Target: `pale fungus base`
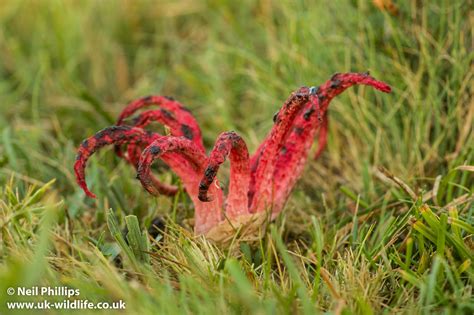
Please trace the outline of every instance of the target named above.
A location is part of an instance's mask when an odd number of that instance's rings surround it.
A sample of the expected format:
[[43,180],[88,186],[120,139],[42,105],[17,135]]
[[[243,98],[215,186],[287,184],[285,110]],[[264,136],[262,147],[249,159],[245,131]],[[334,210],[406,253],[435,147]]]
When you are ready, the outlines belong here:
[[240,243],[241,242],[254,243],[261,239],[261,237],[269,220],[269,215],[265,212],[259,212],[253,214],[243,215],[233,219],[234,220],[225,220],[208,231],[205,235],[207,239],[221,246],[226,246],[234,242]]

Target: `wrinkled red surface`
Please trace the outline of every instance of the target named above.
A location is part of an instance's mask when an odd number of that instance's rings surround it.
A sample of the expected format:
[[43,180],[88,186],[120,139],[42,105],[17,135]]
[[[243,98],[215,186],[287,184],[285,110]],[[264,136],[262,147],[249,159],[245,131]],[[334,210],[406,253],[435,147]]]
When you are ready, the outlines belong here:
[[[172,129],[171,133],[181,134],[192,141],[204,152],[204,149],[200,127],[192,113],[181,104],[170,97],[158,96],[147,96],[134,101],[127,105],[120,115],[116,125],[120,125],[124,124],[124,120],[135,114],[137,111],[146,107],[155,106],[160,107],[161,117],[158,118],[159,115],[152,115],[148,116],[148,120],[157,120],[162,123],[167,125]],[[143,114],[141,122],[144,127],[143,118],[147,114]],[[175,123],[168,125],[171,120],[175,120]]]
[[229,218],[233,218],[242,215],[248,214],[248,195],[250,180],[249,153],[246,145],[242,138],[232,131],[221,134],[218,138],[210,154],[206,169],[199,185],[199,200],[206,202],[212,200],[208,195],[208,191],[213,182],[217,183],[215,178],[220,165],[225,162],[227,156],[230,156],[230,164],[231,162],[229,191],[226,201],[226,214]]
[[[210,190],[214,197],[213,201],[203,202],[198,198],[200,181],[202,177],[206,165],[207,157],[194,142],[184,137],[165,136],[159,138],[150,144],[143,152],[140,158],[138,170],[138,178],[146,190],[152,194],[157,194],[150,176],[151,172],[150,168],[155,159],[159,158],[169,165],[172,170],[181,178],[183,185],[195,206],[195,229],[196,233],[201,234],[218,224],[222,219],[222,211],[223,197],[222,190],[213,185]],[[179,160],[168,155],[171,153],[179,154]]]
[[[130,103],[120,115],[117,125],[105,129],[84,141],[79,150],[74,168],[78,183],[88,196],[95,197],[88,189],[85,180],[85,171],[86,163],[90,156],[99,149],[109,144],[115,144],[118,155],[123,156],[120,146],[127,145],[126,159],[137,168],[138,177],[144,188],[153,195],[162,194],[173,195],[178,189],[174,186],[162,183],[151,174],[151,166],[156,159],[161,159],[181,178],[184,187],[195,205],[195,233],[204,234],[227,218],[231,220],[244,215],[270,210],[273,218],[281,212],[291,191],[302,172],[316,135],[318,136],[318,147],[315,154],[315,159],[321,154],[327,144],[328,124],[327,108],[332,99],[351,86],[358,84],[367,85],[386,93],[390,92],[390,87],[386,84],[376,80],[367,73],[345,73],[333,75],[330,80],[318,87],[302,87],[292,93],[274,117],[274,125],[269,134],[251,157],[242,138],[234,132],[225,132],[220,135],[209,155],[205,155],[200,128],[192,114],[179,103],[170,98],[159,96],[149,96]],[[231,166],[229,190],[224,202],[223,192],[218,183],[216,177],[219,167],[229,157]],[[171,135],[165,136],[143,130],[153,121],[168,126]],[[125,121],[141,109],[156,104],[160,109],[144,111],[131,121],[131,126],[125,125]]]
[[[117,121],[117,125],[123,125],[126,119],[136,114],[139,110],[153,106],[159,107],[159,110],[149,110],[142,113],[131,122],[132,126],[143,128],[147,126],[152,122],[157,122],[167,126],[170,130],[171,135],[176,136],[183,136],[193,141],[204,153],[201,131],[197,122],[191,112],[185,108],[182,104],[169,97],[161,96],[147,96],[134,101],[128,104],[119,116]],[[127,153],[126,160],[136,168],[138,167],[138,163],[142,150],[147,146],[131,143],[127,145]],[[178,187],[164,184],[153,176],[150,177],[161,194],[173,196],[178,191]],[[120,146],[116,144],[115,149],[118,156],[123,157]]]

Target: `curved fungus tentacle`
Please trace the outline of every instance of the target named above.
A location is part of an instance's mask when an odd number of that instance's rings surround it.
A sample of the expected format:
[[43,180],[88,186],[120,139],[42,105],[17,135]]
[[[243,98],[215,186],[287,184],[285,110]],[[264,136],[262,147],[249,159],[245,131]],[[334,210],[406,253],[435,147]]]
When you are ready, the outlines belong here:
[[[199,190],[199,183],[201,179],[207,159],[195,143],[184,137],[179,137],[167,136],[159,138],[150,144],[143,152],[140,159],[137,176],[145,189],[152,194],[156,193],[150,176],[152,163],[159,158],[165,161],[176,174],[180,177],[187,192],[195,206],[195,232],[198,234],[203,234],[222,220],[222,207],[223,203],[222,190],[212,185],[210,189],[215,198],[214,200],[205,203],[199,200],[198,196]],[[169,153],[174,153],[178,154],[182,157],[178,159],[174,156],[169,157]]]
[[[148,96],[136,100],[128,104],[122,111],[117,121],[116,125],[123,125],[126,119],[130,118],[132,116],[138,111],[144,108],[152,106],[159,106],[160,108],[156,110],[147,111],[141,114],[133,120],[132,125],[143,128],[151,122],[156,121],[171,128],[172,135],[178,136],[182,135],[195,142],[202,150],[204,153],[204,147],[202,141],[201,131],[197,122],[189,110],[172,98],[164,96]],[[115,149],[117,155],[122,157],[120,146],[116,146]],[[132,164],[136,161],[130,161]]]
[[[349,73],[339,74],[332,75],[332,78],[319,87],[314,88],[314,93],[317,97],[318,103],[315,107],[315,102],[308,102],[296,118],[294,122],[294,128],[286,140],[284,147],[286,149],[280,150],[276,170],[274,175],[275,187],[274,195],[275,195],[273,215],[278,214],[282,209],[286,200],[299,177],[300,177],[307,159],[315,134],[319,131],[318,147],[315,156],[318,157],[322,152],[327,142],[328,114],[327,109],[332,99],[348,88],[354,85],[359,84],[367,85],[386,93],[390,93],[391,89],[388,85],[371,77],[368,73]],[[289,168],[293,172],[286,172]]]
[[229,156],[231,165],[229,191],[226,200],[225,212],[228,218],[232,219],[249,213],[248,208],[248,193],[250,178],[249,155],[247,147],[244,141],[239,135],[232,131],[222,133],[217,139],[213,149],[210,154],[204,174],[199,185],[199,200],[206,202],[211,200],[208,196],[208,189],[215,180],[220,165],[224,163],[228,155]]
[[321,108],[324,113],[323,121],[320,127],[318,138],[318,148],[315,153],[314,159],[317,159],[323,151],[327,143],[328,124],[327,109],[332,99],[354,85],[367,85],[386,93],[392,92],[390,86],[383,82],[377,80],[369,75],[369,71],[364,73],[336,73],[331,78],[318,88],[318,92]]
[[[146,145],[161,136],[160,135],[144,131],[143,129],[130,126],[111,126],[100,131],[93,136],[83,141],[83,142],[78,150],[74,167],[76,178],[79,185],[89,197],[96,198],[96,195],[91,192],[88,188],[85,179],[85,170],[87,162],[91,155],[92,155],[104,146],[113,144],[118,145],[126,144],[133,145],[137,145],[141,144]],[[158,193],[169,196],[176,194],[178,188],[175,186],[166,184],[161,182],[153,176],[151,176],[151,181]]]
[[[139,128],[144,128],[153,122],[158,122],[168,127],[172,136],[182,136],[192,140],[193,138],[193,133],[176,119],[174,114],[163,108],[156,110],[149,110],[139,114],[138,116],[133,119],[133,126]],[[134,144],[127,144],[127,154],[126,158],[130,163],[136,167],[138,167],[138,163],[141,153],[146,146]],[[122,156],[120,146],[116,146],[115,149],[118,155]],[[174,186],[173,191],[177,192],[177,187]],[[155,183],[159,181],[155,179]]]
[[[138,166],[141,154],[143,150],[153,139],[147,142],[143,142],[139,144],[137,143],[127,143],[127,154],[126,159],[134,166],[135,170],[138,170]],[[150,174],[150,179],[151,183],[154,187],[155,195],[159,195],[160,194],[168,196],[173,196],[177,193],[179,189],[177,186],[168,184],[162,182],[158,179],[152,174]],[[161,135],[155,134],[155,138]],[[180,157],[174,157],[179,158]]]
[[[293,92],[274,117],[274,126],[254,154],[250,157],[244,140],[234,132],[224,132],[218,138],[210,154],[206,156],[199,127],[194,117],[179,103],[170,98],[159,96],[149,96],[130,103],[121,113],[116,126],[109,127],[84,141],[78,150],[78,155],[74,166],[77,182],[89,197],[96,197],[88,189],[85,179],[85,169],[88,158],[96,151],[106,145],[127,146],[127,160],[136,167],[139,179],[145,189],[152,194],[174,194],[177,188],[160,182],[152,176],[151,167],[156,158],[163,160],[180,178],[195,207],[195,234],[202,234],[220,244],[228,244],[237,236],[248,241],[257,240],[264,225],[268,220],[276,217],[283,209],[292,189],[303,171],[316,134],[318,138],[315,159],[321,154],[327,144],[328,124],[328,107],[332,99],[351,86],[360,84],[369,86],[386,93],[391,91],[390,86],[373,78],[367,73],[337,73],[319,87],[302,87]],[[216,179],[217,172],[228,157],[230,161],[230,173],[229,190],[225,199]],[[171,136],[164,136],[143,130],[153,120],[170,127]],[[123,125],[125,121],[139,110],[152,105],[158,105],[160,109],[144,111],[131,121],[134,126]]]
[[303,106],[309,101],[311,89],[306,87],[301,87],[290,95],[290,96],[276,115],[275,119],[275,123],[264,143],[262,143],[258,159],[258,164],[251,177],[252,181],[253,191],[250,202],[250,212],[254,213],[271,205],[273,200],[273,174],[275,170],[276,162],[278,157],[278,153],[283,146],[285,138],[291,130],[293,122]]
[[88,159],[97,151],[107,145],[114,144],[118,145],[128,143],[147,143],[153,140],[157,135],[146,132],[142,129],[129,126],[111,126],[96,133],[95,135],[84,140],[78,150],[74,167],[77,182],[87,195],[92,198],[96,198],[96,195],[91,192],[88,188],[85,179],[85,170]]
[[[172,136],[183,136],[195,142],[204,153],[201,131],[197,122],[188,109],[172,98],[163,96],[147,96],[129,103],[121,113],[117,121],[117,125],[123,125],[126,119],[132,116],[141,109],[153,106],[159,106],[160,108],[156,110],[149,110],[141,113],[132,120],[131,124],[135,127],[144,128],[149,124],[154,121],[158,122],[169,127]],[[127,143],[127,156],[124,156],[120,145],[115,145],[115,152],[119,157],[123,157],[137,169],[139,157],[146,145],[141,144]],[[155,188],[162,194],[172,196],[178,191],[178,187],[162,183],[155,177],[151,176]]]
[[117,121],[117,125],[123,124],[124,120],[133,115],[139,110],[151,106],[159,106],[162,111],[164,118],[172,116],[175,121],[179,123],[179,127],[184,135],[186,137],[192,141],[204,152],[204,148],[203,144],[201,131],[199,125],[191,112],[180,103],[170,97],[162,96],[147,96],[134,101],[127,105],[120,115]]
[[318,159],[319,158],[326,147],[327,143],[328,132],[329,124],[328,114],[326,110],[322,119],[321,124],[317,132],[318,132],[318,146],[316,151],[314,155],[314,159]]
[[318,114],[307,115],[308,112],[315,112],[320,111],[319,100],[316,94],[310,95],[309,107],[302,115],[303,119],[296,119],[291,133],[286,140],[283,148],[278,154],[274,175],[274,201],[272,211],[272,216],[275,217],[283,208],[285,202],[291,190],[300,176],[308,156],[316,130],[316,126],[322,122]]
[[[153,122],[158,122],[168,127],[172,136],[184,136],[188,138],[188,139],[192,139],[192,133],[189,133],[189,129],[183,128],[181,124],[176,120],[173,114],[164,109],[159,109],[157,110],[151,110],[143,112],[133,119],[133,126],[139,128],[144,128]],[[138,164],[139,157],[141,153],[145,147],[141,146],[136,147],[136,145],[130,144],[127,149],[128,153],[127,158],[134,166]],[[116,152],[121,155],[120,146],[116,146]]]

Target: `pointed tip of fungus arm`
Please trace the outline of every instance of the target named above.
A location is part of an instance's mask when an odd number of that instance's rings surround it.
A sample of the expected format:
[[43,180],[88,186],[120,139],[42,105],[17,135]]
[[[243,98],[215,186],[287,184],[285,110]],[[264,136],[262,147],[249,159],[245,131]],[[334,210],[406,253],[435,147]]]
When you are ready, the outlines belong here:
[[362,84],[371,86],[380,91],[387,93],[391,93],[391,87],[387,83],[378,80],[373,77],[367,72],[363,73],[337,73],[332,76],[326,83],[321,86],[321,91],[326,92],[332,89],[340,90],[340,92],[353,85],[358,84]]
[[373,85],[374,88],[385,93],[390,93],[392,92],[392,88],[387,84],[381,81],[375,80],[374,84]]
[[91,198],[96,199],[96,195],[89,190],[87,186],[87,184],[85,180],[85,164],[81,159],[80,161],[81,156],[78,153],[78,157],[74,165],[74,172],[76,177],[76,181],[78,184],[83,190],[86,195],[87,196]]

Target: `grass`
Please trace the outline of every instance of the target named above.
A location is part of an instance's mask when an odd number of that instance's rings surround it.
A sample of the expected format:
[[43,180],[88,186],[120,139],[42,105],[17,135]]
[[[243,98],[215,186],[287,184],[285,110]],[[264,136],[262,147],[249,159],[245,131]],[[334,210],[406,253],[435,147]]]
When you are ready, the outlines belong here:
[[[474,136],[473,69],[474,52],[472,0],[397,1],[399,16],[393,16],[376,8],[370,1],[116,1],[17,1],[0,2],[0,313],[7,314],[6,301],[41,301],[41,297],[7,297],[7,287],[66,286],[80,289],[80,298],[98,302],[124,300],[129,314],[290,313],[378,314],[385,313],[474,313],[474,241],[473,192]],[[201,125],[207,147],[211,146],[219,132],[234,129],[242,135],[253,152],[273,123],[271,118],[290,92],[301,85],[318,85],[335,72],[367,71],[392,85],[394,92],[388,96],[362,88],[353,89],[336,99],[330,107],[331,124],[328,149],[319,160],[309,162],[283,213],[269,228],[259,245],[242,244],[235,250],[218,249],[201,237],[193,237],[183,222],[193,214],[187,196],[151,198],[134,179],[133,171],[110,152],[101,153],[90,162],[87,181],[100,198],[88,200],[75,183],[72,167],[76,148],[83,138],[110,124],[127,101],[148,94],[173,95],[192,109]],[[145,231],[156,214],[166,217],[167,231],[156,239],[149,238]],[[176,183],[177,179],[166,173],[162,178]],[[129,234],[121,233],[127,225]]]

